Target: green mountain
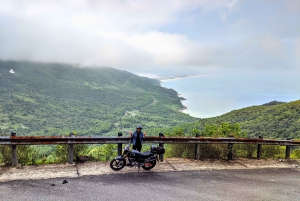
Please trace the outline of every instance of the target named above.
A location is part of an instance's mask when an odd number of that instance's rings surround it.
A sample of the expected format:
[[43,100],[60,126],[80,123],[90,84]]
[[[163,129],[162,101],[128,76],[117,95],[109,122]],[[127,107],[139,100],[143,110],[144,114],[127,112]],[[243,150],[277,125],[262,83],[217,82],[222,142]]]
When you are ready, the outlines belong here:
[[239,122],[242,129],[246,131],[250,137],[254,137],[263,136],[269,138],[281,138],[285,139],[289,137],[292,138],[300,138],[300,100],[287,103],[273,104],[277,102],[272,102],[259,106],[255,106],[249,107],[242,109],[233,111],[229,113],[225,114],[215,119],[216,120],[219,118],[219,121],[223,119],[233,123]]
[[132,130],[137,124],[141,124],[146,128],[159,128],[178,125],[179,123],[195,121],[196,119],[178,111],[183,107],[175,90],[163,88],[157,80],[141,77],[125,71],[118,70],[111,68],[80,68],[65,64],[4,61],[0,61],[0,133],[7,133],[11,131],[15,131],[20,135],[64,135],[70,131],[74,131],[79,135],[115,135],[120,131],[127,131]]
[[242,131],[246,133],[248,137],[255,137],[262,136],[266,138],[287,139],[285,138],[300,139],[300,100],[291,102],[287,103],[274,101],[258,106],[253,106],[235,110],[220,116],[211,118],[201,119],[192,123],[186,123],[171,129],[159,129],[154,132],[174,132],[175,130],[182,129],[185,133],[193,135],[196,133],[204,133],[205,126],[210,125],[219,125],[223,122],[234,124],[238,123]]

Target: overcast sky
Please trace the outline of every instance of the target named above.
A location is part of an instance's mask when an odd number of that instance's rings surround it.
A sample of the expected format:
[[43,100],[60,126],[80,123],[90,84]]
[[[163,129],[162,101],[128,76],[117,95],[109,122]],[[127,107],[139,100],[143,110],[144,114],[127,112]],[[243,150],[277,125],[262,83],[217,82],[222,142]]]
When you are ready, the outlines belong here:
[[171,72],[188,74],[197,73],[210,73],[219,71],[230,72],[245,72],[254,74],[259,71],[263,71],[282,74],[299,74],[300,62],[300,0],[151,0],[79,0],[75,1],[41,0],[22,1],[8,0],[0,0],[0,60],[24,60],[50,62],[60,62],[76,64],[83,66],[109,66],[138,73],[166,74]]

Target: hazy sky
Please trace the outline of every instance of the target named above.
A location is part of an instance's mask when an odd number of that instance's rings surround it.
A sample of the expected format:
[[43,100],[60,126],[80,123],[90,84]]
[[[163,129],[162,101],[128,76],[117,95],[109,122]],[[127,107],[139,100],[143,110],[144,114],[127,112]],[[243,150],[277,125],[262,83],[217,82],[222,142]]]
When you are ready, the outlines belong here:
[[42,0],[20,1],[10,0],[0,0],[0,59],[60,62],[77,64],[83,66],[109,66],[138,73],[170,74],[170,72],[187,74],[200,73],[229,72],[227,73],[243,72],[250,75],[261,71],[281,75],[299,75],[300,61],[300,0],[151,0],[80,0],[74,1]]

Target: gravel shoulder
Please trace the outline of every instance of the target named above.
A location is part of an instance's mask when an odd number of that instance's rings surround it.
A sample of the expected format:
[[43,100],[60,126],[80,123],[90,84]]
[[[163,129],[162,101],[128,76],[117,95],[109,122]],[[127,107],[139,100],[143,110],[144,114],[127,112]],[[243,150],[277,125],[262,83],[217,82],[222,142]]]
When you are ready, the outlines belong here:
[[[0,182],[19,180],[37,180],[41,179],[64,178],[72,178],[76,177],[97,175],[112,174],[121,174],[133,172],[137,172],[139,168],[131,167],[126,167],[119,171],[114,171],[110,169],[109,162],[91,162],[87,162],[78,164],[54,164],[34,166],[26,166],[8,167],[0,166]],[[202,161],[198,161],[189,159],[175,158],[167,158],[162,162],[158,163],[155,168],[152,169],[151,172],[164,172],[187,171],[213,170],[234,169],[250,169],[283,168],[291,168],[300,171],[300,160],[281,160],[269,159],[265,160],[263,159],[259,160],[253,159],[239,159],[231,161],[208,160]],[[141,168],[139,172],[148,172]]]

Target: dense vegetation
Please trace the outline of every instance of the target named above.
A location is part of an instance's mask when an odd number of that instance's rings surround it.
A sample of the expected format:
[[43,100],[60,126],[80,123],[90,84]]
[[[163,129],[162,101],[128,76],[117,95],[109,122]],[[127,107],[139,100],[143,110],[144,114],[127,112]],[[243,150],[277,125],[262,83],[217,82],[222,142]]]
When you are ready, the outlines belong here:
[[[147,128],[157,128],[169,126],[174,126],[180,123],[193,121],[196,119],[178,111],[183,107],[177,94],[174,90],[161,87],[157,80],[137,76],[131,73],[110,68],[84,68],[74,67],[70,65],[53,63],[13,62],[15,61],[0,61],[0,133],[8,133],[13,130],[19,135],[64,135],[71,131],[76,131],[78,135],[115,135],[119,131],[128,131],[133,129],[137,124],[141,124]],[[14,69],[15,73],[9,73],[10,69]]]
[[[233,124],[225,123],[224,122],[219,124],[206,124],[203,130],[200,131],[196,129],[193,129],[192,132],[197,133],[205,137],[219,137],[219,138],[231,136],[233,137],[240,138],[246,137],[246,133],[242,131],[238,123]],[[227,144],[201,144],[200,147],[200,159],[218,159],[220,160],[227,159],[229,150]],[[171,144],[167,146],[167,155],[173,157],[177,157],[194,158],[195,154],[195,146],[192,144]],[[257,145],[247,144],[234,144],[232,151],[233,155],[233,158],[252,158],[256,157],[257,151]],[[285,158],[285,146],[264,145],[262,149],[262,158]],[[181,136],[187,136],[182,128],[177,128],[172,130],[172,132],[166,132],[166,135]],[[300,159],[300,148],[294,147],[291,152],[290,159]]]

